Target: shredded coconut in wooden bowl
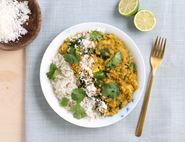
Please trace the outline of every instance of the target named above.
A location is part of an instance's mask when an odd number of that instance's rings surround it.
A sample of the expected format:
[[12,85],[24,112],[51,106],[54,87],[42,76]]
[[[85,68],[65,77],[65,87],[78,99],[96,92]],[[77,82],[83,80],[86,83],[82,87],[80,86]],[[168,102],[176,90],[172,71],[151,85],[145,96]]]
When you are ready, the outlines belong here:
[[16,0],[0,0],[0,15],[1,13],[0,20],[0,42],[3,43],[7,43],[11,41],[14,42],[24,35],[28,32],[23,26],[29,19],[29,14],[31,14],[31,12],[28,6],[28,1],[19,2]]

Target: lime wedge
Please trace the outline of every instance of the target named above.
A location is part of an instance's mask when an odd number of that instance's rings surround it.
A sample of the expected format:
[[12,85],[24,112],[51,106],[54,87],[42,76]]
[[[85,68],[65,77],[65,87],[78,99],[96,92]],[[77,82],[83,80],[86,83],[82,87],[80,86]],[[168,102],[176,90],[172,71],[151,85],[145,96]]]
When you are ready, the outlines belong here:
[[139,8],[139,0],[120,0],[119,4],[119,8],[117,9],[119,9],[119,13],[124,16],[132,16],[137,13],[137,12]]
[[154,14],[152,14],[154,13],[148,10],[141,10],[135,15],[134,19],[134,23],[137,29],[141,31],[151,31],[156,25],[156,19]]

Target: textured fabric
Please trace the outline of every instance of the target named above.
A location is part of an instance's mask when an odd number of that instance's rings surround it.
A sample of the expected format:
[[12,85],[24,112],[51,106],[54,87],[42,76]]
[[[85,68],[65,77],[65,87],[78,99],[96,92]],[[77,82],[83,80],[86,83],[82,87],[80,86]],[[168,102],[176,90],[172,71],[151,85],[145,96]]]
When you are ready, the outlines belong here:
[[[150,142],[174,142],[185,141],[185,102],[184,90],[185,86],[185,62],[184,58],[185,52],[185,42],[184,38],[185,34],[185,8],[184,10],[185,0],[174,1],[176,0],[142,0],[140,5],[142,9],[150,9],[156,14],[157,20],[157,26],[153,31],[145,33],[137,31],[134,27],[132,18],[125,18],[120,15],[117,10],[118,0],[41,0],[39,1],[42,11],[42,29],[38,37],[27,49],[27,64],[26,115],[26,126],[27,142],[95,142]],[[123,120],[111,126],[98,129],[88,129],[75,126],[65,121],[56,114],[50,107],[45,100],[40,87],[39,76],[40,63],[44,52],[51,41],[58,33],[71,26],[82,22],[102,22],[110,24],[119,28],[127,33],[133,38],[141,51],[145,61],[148,76],[150,69],[149,58],[153,40],[157,35],[166,36],[168,39],[168,43],[163,63],[158,70],[155,79],[152,91],[151,99],[145,123],[143,134],[141,138],[137,138],[134,134],[141,107],[142,101],[140,101],[136,108]]]

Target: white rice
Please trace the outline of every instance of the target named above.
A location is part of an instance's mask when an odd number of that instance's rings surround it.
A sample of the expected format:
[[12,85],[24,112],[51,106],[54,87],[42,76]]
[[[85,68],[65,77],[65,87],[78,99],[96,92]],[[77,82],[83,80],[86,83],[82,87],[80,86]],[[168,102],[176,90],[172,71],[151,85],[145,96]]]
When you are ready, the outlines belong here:
[[[63,56],[59,53],[57,53],[52,62],[61,70],[59,74],[57,75],[56,79],[51,81],[52,87],[53,85],[54,92],[57,98],[60,100],[64,97],[68,98],[69,100],[69,104],[67,108],[65,109],[70,110],[70,106],[74,104],[74,102],[71,97],[72,90],[76,88],[78,88],[76,84],[76,79],[73,71],[68,63],[64,60]],[[96,101],[91,98],[87,97],[85,97],[83,101],[80,104],[84,109],[87,115],[87,117],[85,118],[92,119],[96,119],[101,118],[103,117],[99,111],[95,109],[96,105]]]
[[68,63],[64,60],[63,56],[58,53],[55,57],[54,56],[53,63],[61,70],[60,74],[57,75],[56,79],[51,81],[52,85],[54,89],[54,91],[58,99],[60,100],[64,97],[69,98],[67,99],[71,100],[71,95],[69,94],[71,94],[73,89],[77,88],[76,81],[74,74]]

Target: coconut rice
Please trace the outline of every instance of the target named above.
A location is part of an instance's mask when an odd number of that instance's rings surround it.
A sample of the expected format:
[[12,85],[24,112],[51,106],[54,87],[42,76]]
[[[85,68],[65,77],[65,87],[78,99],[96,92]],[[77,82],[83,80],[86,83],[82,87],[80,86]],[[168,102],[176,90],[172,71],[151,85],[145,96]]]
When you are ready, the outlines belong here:
[[[72,90],[76,88],[77,88],[76,81],[76,79],[74,73],[69,64],[65,61],[63,56],[59,53],[57,53],[54,58],[52,62],[59,68],[61,72],[57,76],[55,80],[51,80],[51,83],[53,87],[54,92],[57,98],[60,100],[64,97],[68,98],[69,99],[69,103],[68,107],[65,108],[69,111],[70,111],[70,107],[74,104],[74,102],[71,97]],[[86,114],[87,114],[87,118],[92,119],[96,119],[104,117],[96,110],[95,111],[96,105],[96,101],[91,98],[86,97],[80,104],[85,110]]]

